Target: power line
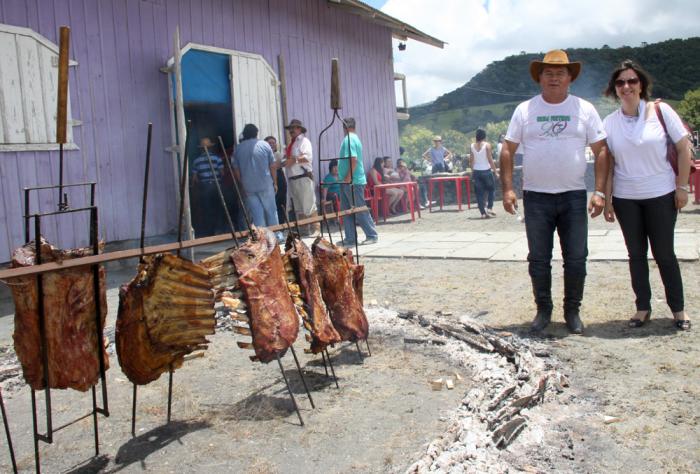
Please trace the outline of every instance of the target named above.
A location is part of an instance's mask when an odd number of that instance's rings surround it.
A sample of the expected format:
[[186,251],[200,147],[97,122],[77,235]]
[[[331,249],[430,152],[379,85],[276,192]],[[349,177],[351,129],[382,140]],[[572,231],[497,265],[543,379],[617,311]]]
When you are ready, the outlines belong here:
[[468,86],[466,84],[461,87],[468,89],[477,91],[482,92],[498,95],[517,97],[531,97],[533,93],[527,94],[516,94],[496,91],[480,88]]

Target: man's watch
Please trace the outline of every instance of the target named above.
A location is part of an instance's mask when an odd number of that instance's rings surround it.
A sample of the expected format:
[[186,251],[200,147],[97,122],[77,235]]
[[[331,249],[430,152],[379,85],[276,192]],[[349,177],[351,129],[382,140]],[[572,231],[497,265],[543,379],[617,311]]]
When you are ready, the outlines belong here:
[[685,191],[686,193],[690,193],[690,188],[689,184],[685,184],[683,185],[678,185],[677,188],[678,189]]
[[606,194],[600,191],[594,191],[594,195],[599,197],[603,199],[604,200],[606,200]]

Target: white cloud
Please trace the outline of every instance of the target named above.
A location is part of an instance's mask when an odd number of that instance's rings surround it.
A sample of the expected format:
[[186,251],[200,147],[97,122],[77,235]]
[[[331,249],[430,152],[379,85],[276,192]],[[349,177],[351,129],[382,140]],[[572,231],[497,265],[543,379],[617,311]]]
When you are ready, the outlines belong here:
[[630,1],[598,0],[553,2],[548,0],[443,0],[439,2],[424,0],[388,0],[381,10],[431,35],[449,43],[443,50],[410,40],[404,52],[394,49],[395,71],[407,74],[409,106],[433,100],[438,96],[459,87],[490,63],[520,52],[540,52],[560,48],[585,47],[598,48],[606,44],[612,47],[625,45],[637,46],[644,42],[652,43],[673,38],[684,38],[699,35],[700,11],[692,0],[638,0]]

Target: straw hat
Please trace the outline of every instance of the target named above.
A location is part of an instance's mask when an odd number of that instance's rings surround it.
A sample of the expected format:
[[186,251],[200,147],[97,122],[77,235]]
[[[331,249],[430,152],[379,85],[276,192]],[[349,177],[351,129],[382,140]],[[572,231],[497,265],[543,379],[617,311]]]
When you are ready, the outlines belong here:
[[299,119],[292,119],[289,124],[284,128],[288,130],[294,127],[300,127],[302,131],[302,133],[306,133],[308,131],[307,130]]
[[442,141],[442,137],[438,135],[437,135],[432,138],[432,141],[440,141],[440,142]]
[[564,50],[553,50],[546,53],[542,61],[533,60],[530,64],[530,72],[532,79],[539,84],[539,77],[542,70],[545,66],[565,66],[569,69],[571,76],[571,82],[575,81],[581,70],[581,62],[570,62],[568,56]]

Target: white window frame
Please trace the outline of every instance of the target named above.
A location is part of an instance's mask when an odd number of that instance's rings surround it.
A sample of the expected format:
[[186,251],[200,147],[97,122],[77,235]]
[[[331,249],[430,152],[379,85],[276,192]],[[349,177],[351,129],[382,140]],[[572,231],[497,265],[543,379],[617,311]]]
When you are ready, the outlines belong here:
[[[56,116],[58,61],[59,47],[44,37],[29,28],[0,24],[0,152],[43,151],[59,150],[59,145],[56,141]],[[70,150],[79,149],[73,140],[72,127],[82,123],[71,118],[69,94],[67,141],[63,149]],[[17,121],[22,121],[22,128],[9,131],[12,126],[17,127]],[[77,66],[77,62],[71,59],[68,66]],[[18,140],[18,135],[24,134],[24,140]]]

